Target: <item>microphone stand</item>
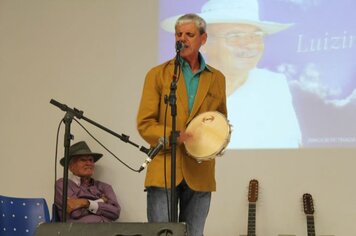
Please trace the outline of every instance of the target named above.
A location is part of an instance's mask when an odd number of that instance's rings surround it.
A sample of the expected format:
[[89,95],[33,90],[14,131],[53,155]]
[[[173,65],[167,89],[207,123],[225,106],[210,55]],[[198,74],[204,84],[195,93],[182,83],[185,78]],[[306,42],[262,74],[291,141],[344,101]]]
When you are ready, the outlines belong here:
[[83,116],[83,112],[75,108],[74,109],[70,108],[66,105],[59,102],[51,98],[50,103],[56,106],[67,113],[63,119],[65,124],[64,147],[65,148],[64,153],[64,160],[63,181],[63,185],[62,208],[62,222],[66,222],[67,195],[68,177],[68,166],[70,142],[73,137],[70,133],[71,123],[74,117],[77,117],[78,119],[82,119],[107,132],[117,137],[123,141],[132,145],[136,147],[141,151],[149,155],[150,149],[138,145],[130,141],[128,136],[124,134],[120,135],[101,125]]
[[63,180],[63,184],[62,205],[62,221],[66,223],[66,217],[67,199],[67,195],[68,175],[68,168],[69,152],[70,144],[71,140],[73,137],[70,132],[71,128],[71,124],[74,117],[74,115],[71,111],[67,111],[64,118],[63,119],[65,125],[64,144],[64,161]]
[[175,65],[174,70],[173,79],[171,83],[169,99],[169,103],[171,107],[172,125],[171,136],[170,140],[171,148],[171,214],[170,221],[174,223],[178,222],[178,203],[176,193],[176,151],[177,139],[179,136],[179,131],[176,130],[176,118],[177,114],[176,99],[177,79],[178,81],[177,72],[180,66],[179,64],[180,50],[182,49],[176,48],[176,52],[177,52],[175,60]]

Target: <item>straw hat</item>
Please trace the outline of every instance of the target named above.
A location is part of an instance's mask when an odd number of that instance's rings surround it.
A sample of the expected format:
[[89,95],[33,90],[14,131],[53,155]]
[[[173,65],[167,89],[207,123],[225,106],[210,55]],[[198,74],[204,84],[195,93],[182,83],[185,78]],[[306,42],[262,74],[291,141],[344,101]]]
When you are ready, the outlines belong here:
[[[201,12],[196,14],[205,20],[207,24],[222,23],[227,23],[248,24],[253,25],[257,27],[262,30],[266,35],[271,34],[287,29],[294,24],[276,23],[278,22],[264,21],[260,20],[259,15],[259,8],[257,0],[208,0],[202,7]],[[161,22],[161,27],[165,30],[169,32],[175,32],[175,24],[177,20],[182,15],[178,15],[166,19]]]

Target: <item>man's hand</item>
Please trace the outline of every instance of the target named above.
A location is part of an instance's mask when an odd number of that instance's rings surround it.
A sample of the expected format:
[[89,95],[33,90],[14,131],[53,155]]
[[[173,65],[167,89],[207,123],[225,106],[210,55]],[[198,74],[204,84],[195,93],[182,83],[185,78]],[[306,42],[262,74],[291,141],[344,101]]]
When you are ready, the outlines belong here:
[[107,203],[108,202],[108,198],[104,195],[106,194],[102,194],[101,199],[103,199],[104,203]]
[[189,132],[187,132],[184,130],[185,131],[180,131],[180,134],[177,141],[179,142],[177,143],[182,143],[192,138],[193,138],[193,134]]
[[67,213],[69,213],[69,214],[74,210],[81,208],[88,208],[89,206],[89,201],[87,199],[79,198],[68,198],[67,201]]

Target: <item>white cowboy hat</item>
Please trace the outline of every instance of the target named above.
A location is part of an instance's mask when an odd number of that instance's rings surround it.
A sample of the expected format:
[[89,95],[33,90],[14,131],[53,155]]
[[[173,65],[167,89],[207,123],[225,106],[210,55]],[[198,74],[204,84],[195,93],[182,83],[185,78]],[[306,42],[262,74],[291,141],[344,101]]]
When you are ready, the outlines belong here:
[[[259,18],[259,8],[257,0],[209,0],[202,6],[201,13],[196,13],[205,20],[207,24],[222,23],[231,23],[248,24],[256,26],[262,30],[266,34],[271,34],[287,29],[294,24],[288,23],[280,23],[268,21],[261,21]],[[178,15],[166,19],[161,22],[161,27],[165,30],[169,32],[175,32],[175,26],[176,20],[183,15]]]

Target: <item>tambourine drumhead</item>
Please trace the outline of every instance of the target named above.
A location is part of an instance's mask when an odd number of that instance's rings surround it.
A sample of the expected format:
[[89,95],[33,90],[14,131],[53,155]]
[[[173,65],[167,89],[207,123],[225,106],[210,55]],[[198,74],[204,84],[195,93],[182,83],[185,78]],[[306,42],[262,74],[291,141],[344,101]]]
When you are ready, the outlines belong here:
[[193,119],[189,124],[186,131],[192,133],[193,137],[184,142],[187,153],[194,158],[200,161],[205,160],[213,159],[217,156],[223,152],[230,140],[231,131],[230,126],[225,116],[217,111],[211,111],[200,114]]

